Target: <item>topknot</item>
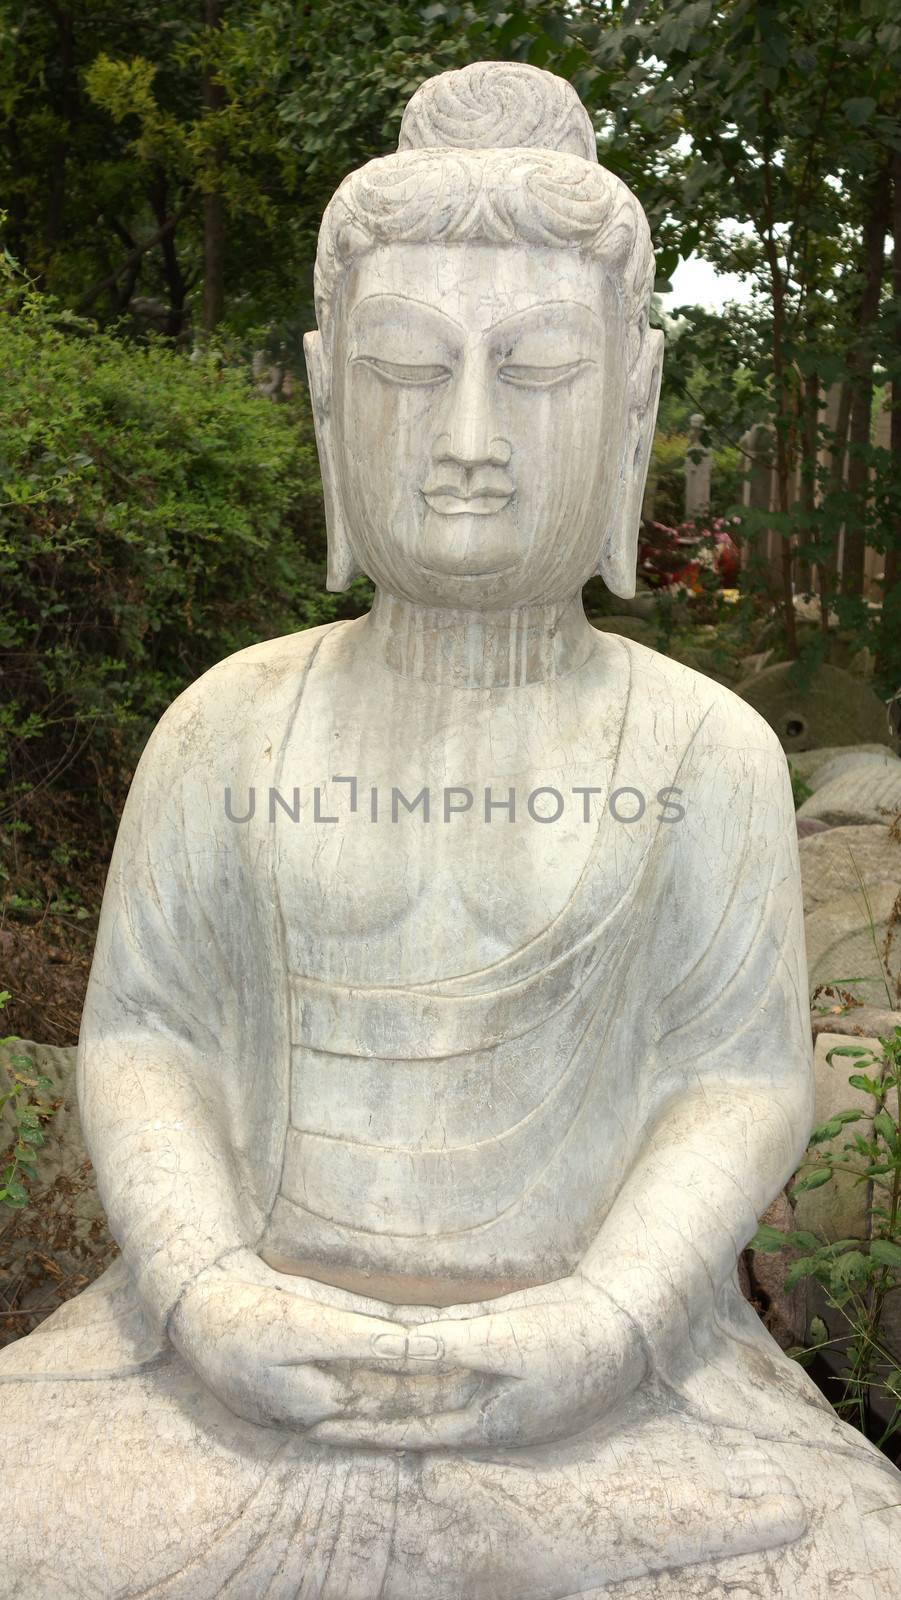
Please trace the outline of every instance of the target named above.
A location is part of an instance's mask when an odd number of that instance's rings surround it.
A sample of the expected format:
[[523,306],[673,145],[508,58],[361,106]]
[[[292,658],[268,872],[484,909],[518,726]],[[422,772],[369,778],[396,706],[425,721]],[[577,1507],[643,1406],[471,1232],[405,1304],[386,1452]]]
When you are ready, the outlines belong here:
[[591,120],[569,81],[525,63],[479,62],[429,78],[413,95],[404,112],[398,145],[398,151],[440,147],[464,150],[499,148],[537,148],[572,155],[597,164],[596,138]]

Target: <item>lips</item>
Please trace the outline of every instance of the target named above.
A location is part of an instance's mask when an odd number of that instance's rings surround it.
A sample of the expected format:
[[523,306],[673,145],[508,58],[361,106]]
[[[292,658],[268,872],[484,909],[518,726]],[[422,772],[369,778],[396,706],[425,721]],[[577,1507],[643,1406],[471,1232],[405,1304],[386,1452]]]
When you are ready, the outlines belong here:
[[451,484],[437,484],[422,490],[423,497],[430,509],[441,515],[491,515],[504,508],[513,497],[513,490],[490,487],[478,488],[465,492]]

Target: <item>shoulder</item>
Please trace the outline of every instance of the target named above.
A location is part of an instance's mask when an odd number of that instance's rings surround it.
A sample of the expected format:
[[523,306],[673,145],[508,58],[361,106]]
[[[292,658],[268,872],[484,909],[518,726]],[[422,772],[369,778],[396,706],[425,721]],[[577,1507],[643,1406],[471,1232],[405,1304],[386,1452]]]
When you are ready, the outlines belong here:
[[696,752],[721,753],[730,765],[775,764],[785,769],[787,760],[775,733],[758,713],[729,688],[671,658],[631,640],[622,639],[630,660],[631,678],[630,710],[639,718],[663,728],[668,720],[678,741],[690,742]]
[[143,776],[183,773],[195,766],[220,766],[224,755],[278,731],[280,724],[289,718],[305,684],[307,674],[325,638],[348,625],[340,622],[322,625],[298,633],[256,643],[221,660],[194,681],[172,702],[152,732],[138,767]]

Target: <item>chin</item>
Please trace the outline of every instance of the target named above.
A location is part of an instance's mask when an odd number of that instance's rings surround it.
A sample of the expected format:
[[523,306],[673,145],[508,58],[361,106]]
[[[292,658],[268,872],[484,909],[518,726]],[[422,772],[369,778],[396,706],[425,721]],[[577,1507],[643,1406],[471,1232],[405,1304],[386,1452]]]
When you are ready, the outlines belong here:
[[459,514],[442,516],[431,512],[423,519],[415,549],[411,555],[417,566],[426,573],[469,580],[489,579],[512,571],[521,565],[521,544],[509,519],[498,513],[491,515]]

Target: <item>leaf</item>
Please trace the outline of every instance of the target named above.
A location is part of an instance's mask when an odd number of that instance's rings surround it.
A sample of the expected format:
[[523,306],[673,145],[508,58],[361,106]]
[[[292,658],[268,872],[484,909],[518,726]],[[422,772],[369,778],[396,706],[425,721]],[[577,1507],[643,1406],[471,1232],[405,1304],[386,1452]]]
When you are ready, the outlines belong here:
[[759,1253],[772,1253],[780,1251],[786,1248],[787,1240],[786,1235],[779,1230],[768,1224],[762,1224],[749,1243],[748,1248]]
[[871,1258],[882,1266],[887,1267],[897,1272],[901,1272],[901,1247],[890,1240],[878,1239],[871,1240],[870,1249]]
[[819,1188],[829,1181],[832,1176],[832,1167],[822,1167],[797,1181],[793,1186],[792,1196]]
[[813,1275],[817,1269],[817,1262],[815,1257],[804,1257],[793,1263],[786,1274],[785,1279],[785,1289],[790,1290],[802,1279]]
[[859,1250],[850,1250],[836,1258],[830,1269],[829,1276],[830,1286],[834,1293],[842,1293],[852,1285],[862,1283],[871,1275],[870,1259]]
[[809,1333],[811,1342],[818,1345],[828,1342],[829,1338],[828,1330],[825,1323],[821,1317],[816,1316],[810,1321]]
[[876,1098],[880,1095],[882,1087],[881,1084],[874,1079],[860,1074],[854,1074],[849,1077],[849,1082],[850,1086],[858,1089]]
[[860,127],[869,121],[877,105],[876,100],[868,96],[850,98],[842,103],[842,108],[847,118],[853,126]]
[[898,1148],[898,1133],[897,1126],[892,1116],[886,1110],[881,1110],[873,1119],[874,1129],[879,1133],[889,1146],[892,1151],[896,1152]]

